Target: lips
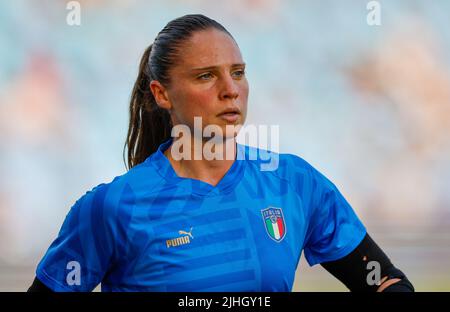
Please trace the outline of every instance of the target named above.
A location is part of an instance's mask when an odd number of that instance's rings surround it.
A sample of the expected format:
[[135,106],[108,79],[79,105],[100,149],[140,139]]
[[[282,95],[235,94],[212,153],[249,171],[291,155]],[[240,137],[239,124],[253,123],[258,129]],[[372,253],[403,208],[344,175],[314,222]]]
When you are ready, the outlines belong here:
[[239,108],[235,107],[231,107],[233,108],[228,108],[221,112],[219,115],[220,116],[226,114],[224,115],[233,114],[240,114],[240,112]]
[[241,114],[235,113],[226,113],[219,115],[220,118],[228,122],[233,123],[234,123],[239,119],[240,115]]
[[220,118],[225,120],[229,122],[236,122],[240,116],[240,110],[237,108],[227,108],[218,115]]

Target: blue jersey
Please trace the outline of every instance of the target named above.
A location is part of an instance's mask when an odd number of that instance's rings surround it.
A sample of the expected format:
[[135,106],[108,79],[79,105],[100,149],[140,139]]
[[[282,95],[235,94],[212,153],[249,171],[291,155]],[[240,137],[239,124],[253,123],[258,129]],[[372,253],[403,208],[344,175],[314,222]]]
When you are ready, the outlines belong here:
[[[279,161],[276,170],[261,171],[262,155],[269,152],[237,143],[237,159],[216,186],[194,179],[178,177],[163,152],[171,145],[171,138],[144,161],[110,182],[100,184],[82,196],[72,207],[67,215],[56,240],[52,243],[36,270],[37,278],[54,291],[92,291],[100,282],[102,291],[291,291],[296,270],[303,250],[309,265],[340,259],[354,250],[366,234],[365,228],[334,184],[300,157],[289,154],[277,154]],[[252,159],[251,155],[258,155],[257,159]]]

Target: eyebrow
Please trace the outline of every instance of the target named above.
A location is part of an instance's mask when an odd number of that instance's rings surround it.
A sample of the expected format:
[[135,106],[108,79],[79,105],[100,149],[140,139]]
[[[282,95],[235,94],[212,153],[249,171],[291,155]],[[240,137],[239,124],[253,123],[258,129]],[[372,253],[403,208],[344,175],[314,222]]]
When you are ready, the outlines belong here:
[[[216,68],[221,67],[217,65],[215,66],[211,66],[198,68],[194,68],[189,71],[204,71],[218,69]],[[245,67],[246,64],[244,63],[234,63],[236,64],[232,64],[231,67]]]

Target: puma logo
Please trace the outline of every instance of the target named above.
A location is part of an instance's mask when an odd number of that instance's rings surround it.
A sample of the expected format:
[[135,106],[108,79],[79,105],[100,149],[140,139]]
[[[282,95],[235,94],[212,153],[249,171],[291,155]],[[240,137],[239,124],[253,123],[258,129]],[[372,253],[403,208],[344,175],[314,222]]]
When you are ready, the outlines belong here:
[[177,232],[181,235],[183,234],[187,235],[192,239],[194,238],[192,234],[192,231],[193,227],[191,227],[189,232],[183,231],[184,230],[180,230]]
[[193,227],[191,227],[189,232],[181,230],[180,230],[177,232],[181,235],[186,235],[184,236],[166,240],[166,246],[167,248],[180,246],[182,245],[189,244],[191,243],[190,238],[193,239],[192,231]]

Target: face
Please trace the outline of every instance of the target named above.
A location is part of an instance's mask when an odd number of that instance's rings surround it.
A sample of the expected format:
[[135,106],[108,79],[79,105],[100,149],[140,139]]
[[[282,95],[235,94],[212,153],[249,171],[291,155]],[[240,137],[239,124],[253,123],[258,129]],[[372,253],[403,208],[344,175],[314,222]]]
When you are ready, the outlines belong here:
[[195,32],[192,37],[184,42],[181,48],[182,52],[178,58],[176,64],[170,69],[171,84],[165,88],[156,81],[151,82],[152,91],[158,104],[162,107],[169,110],[174,125],[183,124],[194,130],[194,117],[201,117],[202,128],[208,125],[218,125],[222,130],[223,134],[230,138],[233,134],[226,134],[225,130],[227,125],[242,126],[246,117],[249,88],[245,73],[245,66],[238,46],[230,36],[219,30],[212,29],[208,30]]

